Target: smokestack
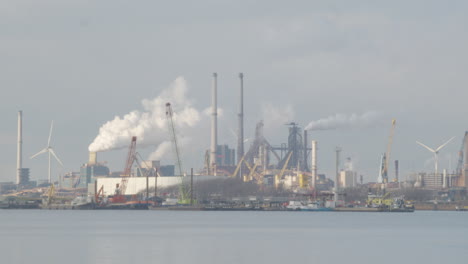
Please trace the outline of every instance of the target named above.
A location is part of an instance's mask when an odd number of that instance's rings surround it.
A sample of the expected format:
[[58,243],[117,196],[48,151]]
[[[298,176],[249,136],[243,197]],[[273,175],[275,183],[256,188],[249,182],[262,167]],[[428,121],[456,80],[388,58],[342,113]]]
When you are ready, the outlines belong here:
[[312,179],[311,184],[314,189],[316,185],[317,171],[317,141],[313,140],[312,141],[311,160],[311,165]]
[[335,151],[336,151],[336,160],[335,168],[336,166],[335,184],[335,190],[334,197],[335,205],[338,200],[339,186],[339,172],[340,156],[340,152],[343,150],[339,147],[336,147]]
[[397,160],[393,161],[395,162],[395,176],[396,182],[399,182],[399,161]]
[[243,117],[243,89],[243,77],[244,77],[243,73],[239,73],[240,83],[240,96],[239,100],[240,104],[239,103],[238,126],[238,136],[237,157],[237,162],[241,162],[240,161],[244,155],[244,138]]
[[447,170],[445,169],[443,169],[443,179],[442,188],[445,188],[443,189],[447,188]]
[[210,156],[211,168],[214,175],[216,176],[216,159],[217,137],[217,73],[213,73],[212,94],[212,116],[211,147]]
[[89,152],[89,160],[88,164],[90,165],[94,165],[97,164],[97,152]]
[[304,148],[303,151],[304,151],[303,156],[304,154],[303,161],[303,171],[309,171],[307,157],[308,159],[308,152],[307,154],[308,148],[307,149],[308,141],[308,134],[307,130],[304,130],[303,143]]
[[468,131],[465,132],[464,141],[464,166],[462,174],[462,178],[461,185],[458,186],[461,187],[468,187]]
[[21,184],[22,164],[22,111],[18,111],[18,132],[17,139],[18,137],[17,148],[17,169],[16,182],[17,184]]

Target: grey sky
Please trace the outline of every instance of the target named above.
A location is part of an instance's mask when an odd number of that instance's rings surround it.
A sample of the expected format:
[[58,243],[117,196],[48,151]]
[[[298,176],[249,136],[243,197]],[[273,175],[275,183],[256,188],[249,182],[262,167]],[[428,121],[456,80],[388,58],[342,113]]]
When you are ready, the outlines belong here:
[[[234,145],[235,139],[229,129],[236,130],[238,71],[245,73],[246,119],[246,136],[251,137],[258,119],[274,119],[262,114],[262,110],[285,112],[304,127],[311,121],[337,113],[362,113],[376,110],[382,116],[374,126],[340,130],[316,132],[309,136],[319,141],[319,172],[333,172],[333,148],[338,145],[344,149],[343,157],[351,156],[356,162],[356,167],[369,180],[376,179],[380,154],[385,151],[391,118],[398,121],[392,159],[399,158],[403,175],[407,172],[432,169],[431,154],[414,143],[415,139],[434,147],[452,136],[458,136],[441,154],[440,167],[448,167],[448,155],[452,154],[454,168],[463,133],[466,129],[467,68],[468,64],[467,3],[462,1],[285,1],[114,1],[5,0],[0,2],[0,85],[2,92],[0,99],[1,118],[0,137],[0,181],[13,181],[15,176],[17,110],[24,110],[24,166],[31,168],[32,179],[46,179],[46,156],[31,160],[26,158],[45,147],[50,121],[56,120],[52,144],[66,166],[61,172],[76,171],[87,159],[87,148],[96,136],[101,125],[119,115],[142,109],[141,100],[154,98],[178,76],[184,76],[189,86],[188,96],[200,112],[209,106],[211,73],[215,71],[219,74],[219,105],[224,111],[219,142]],[[198,149],[185,150],[186,166],[201,167],[205,148],[209,147],[209,129],[204,123],[194,136]],[[270,122],[265,133],[271,144],[285,143],[287,131],[280,117],[277,123]],[[111,170],[121,170],[124,165],[125,150],[100,153],[99,160],[108,160]],[[155,147],[142,150],[147,156]]]

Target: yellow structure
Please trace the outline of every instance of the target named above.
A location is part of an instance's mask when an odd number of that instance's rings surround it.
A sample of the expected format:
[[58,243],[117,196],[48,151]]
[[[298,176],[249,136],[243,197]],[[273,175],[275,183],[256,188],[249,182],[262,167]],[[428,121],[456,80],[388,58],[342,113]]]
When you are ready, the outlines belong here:
[[299,187],[302,188],[307,188],[308,186],[308,178],[307,176],[303,174],[299,174]]

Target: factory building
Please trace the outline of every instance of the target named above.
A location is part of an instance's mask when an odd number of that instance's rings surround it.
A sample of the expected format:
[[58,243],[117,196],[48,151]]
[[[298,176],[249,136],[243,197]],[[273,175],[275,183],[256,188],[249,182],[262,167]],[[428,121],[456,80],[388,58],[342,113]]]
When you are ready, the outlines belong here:
[[30,184],[30,172],[29,168],[20,168],[19,183],[20,186],[29,186]]
[[173,165],[161,165],[159,160],[147,160],[149,161],[144,161],[140,164],[141,168],[136,167],[135,166],[133,175],[135,175],[138,177],[147,176],[154,177],[157,172],[158,176],[174,176],[175,174],[175,166]]
[[340,172],[339,179],[339,187],[342,188],[356,187],[357,185],[357,173],[354,171],[353,171],[344,170]]
[[[125,191],[125,195],[134,195],[145,190],[148,185],[148,188],[153,188],[157,182],[157,189],[180,185],[183,180],[185,184],[186,182],[188,185],[190,181],[190,177],[171,177],[132,177],[128,178],[127,186]],[[122,178],[120,177],[96,177],[97,189],[100,189],[102,186],[105,195],[113,195],[115,192],[117,184],[121,184]],[[229,177],[221,176],[206,176],[196,175],[193,178],[194,187],[195,185],[200,182],[222,178],[226,179]],[[88,189],[88,192],[93,193],[96,188],[93,185],[95,184],[90,184],[91,188]]]
[[108,167],[98,163],[97,160],[97,153],[95,152],[90,152],[89,161],[88,163],[81,166],[80,170],[80,174],[79,181],[74,185],[78,188],[87,188],[88,184],[92,183],[99,177],[105,177],[109,176],[110,172],[109,168]]
[[159,175],[162,176],[172,177],[175,176],[175,165],[162,165],[164,166],[160,166],[159,171]]
[[152,160],[148,160],[146,161],[141,162],[140,167],[134,167],[134,170],[133,175],[135,175],[138,177],[147,176],[154,177],[158,171],[159,174],[160,165],[160,161]]
[[344,170],[340,171],[339,176],[338,183],[338,187],[342,188],[355,187],[357,186],[357,173],[358,172],[354,171],[353,164],[351,160],[351,158],[347,158],[347,159],[344,165]]
[[459,176],[454,174],[449,174],[445,173],[441,174],[427,173],[420,173],[418,176],[417,181],[415,185],[415,187],[423,187],[423,188],[439,190],[445,188],[457,187],[457,182],[459,182]]
[[69,173],[65,173],[62,177],[61,186],[67,188],[77,188],[80,182],[80,177],[81,173],[79,172],[67,172]]
[[4,194],[10,192],[12,192],[16,190],[17,186],[14,182],[0,182],[0,194]]
[[325,174],[318,174],[316,180],[315,185],[315,189],[318,191],[322,191],[331,190],[334,186],[334,181],[328,178],[327,179]]
[[219,166],[234,166],[236,165],[235,160],[235,150],[228,147],[230,146],[226,145],[219,145],[217,146],[216,157],[216,164]]

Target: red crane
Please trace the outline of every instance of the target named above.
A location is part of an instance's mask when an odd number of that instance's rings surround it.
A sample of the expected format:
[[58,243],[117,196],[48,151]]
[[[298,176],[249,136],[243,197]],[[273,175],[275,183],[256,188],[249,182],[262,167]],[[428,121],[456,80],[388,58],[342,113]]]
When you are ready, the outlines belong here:
[[133,135],[132,139],[127,156],[125,168],[122,175],[121,176],[122,179],[120,185],[118,183],[116,187],[116,191],[115,195],[109,200],[113,203],[125,203],[126,201],[125,197],[125,193],[128,181],[128,179],[131,175],[131,169],[136,157],[136,143],[137,137]]

